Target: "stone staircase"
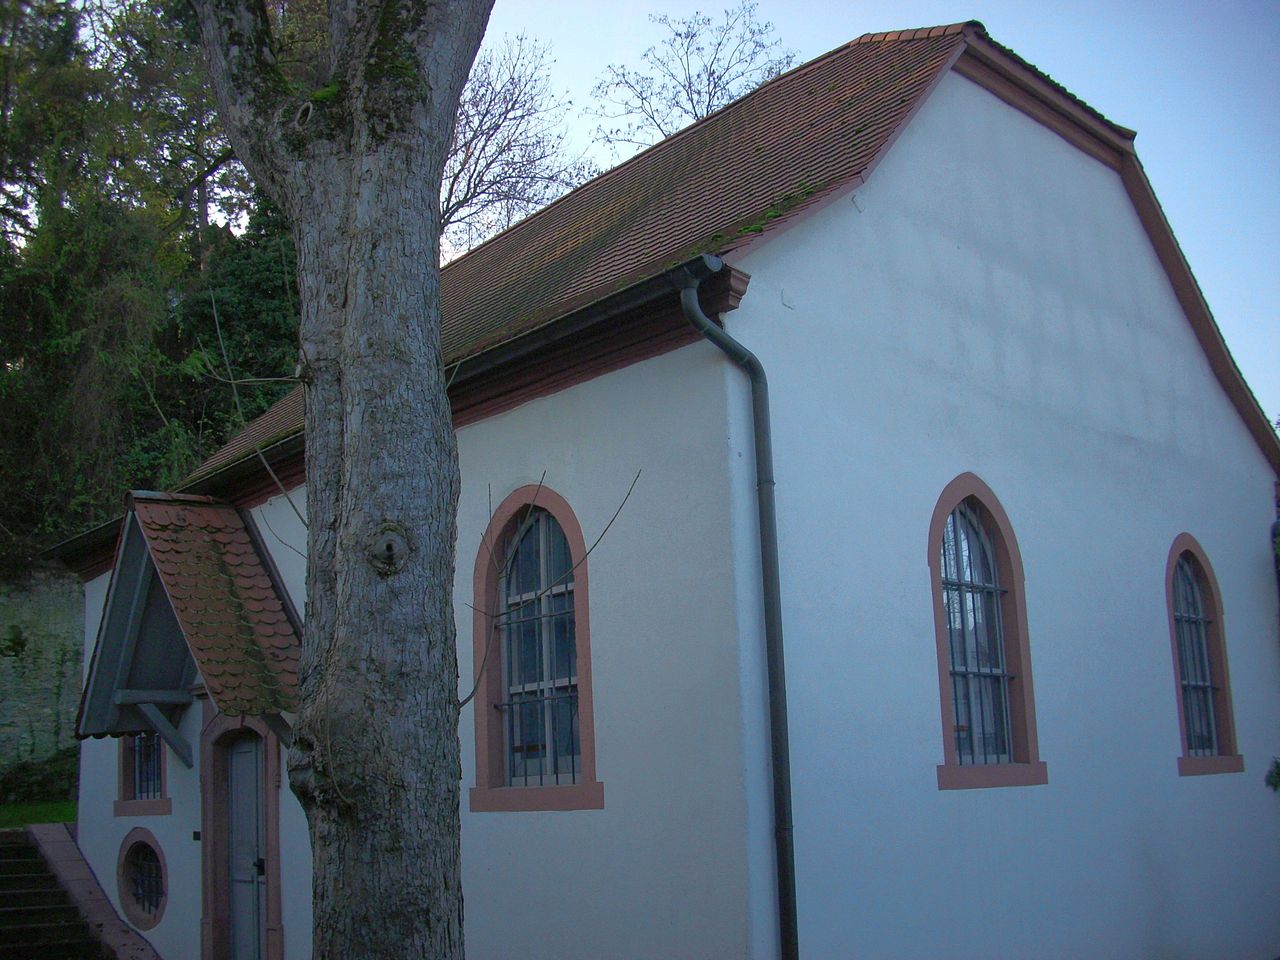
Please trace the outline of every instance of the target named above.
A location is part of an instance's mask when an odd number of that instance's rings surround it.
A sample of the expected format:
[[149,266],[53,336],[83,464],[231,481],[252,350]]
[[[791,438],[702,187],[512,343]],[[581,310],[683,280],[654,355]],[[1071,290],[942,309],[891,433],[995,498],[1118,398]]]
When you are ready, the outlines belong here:
[[0,831],[0,960],[114,960],[115,954],[107,949],[94,937],[80,912],[24,829]]

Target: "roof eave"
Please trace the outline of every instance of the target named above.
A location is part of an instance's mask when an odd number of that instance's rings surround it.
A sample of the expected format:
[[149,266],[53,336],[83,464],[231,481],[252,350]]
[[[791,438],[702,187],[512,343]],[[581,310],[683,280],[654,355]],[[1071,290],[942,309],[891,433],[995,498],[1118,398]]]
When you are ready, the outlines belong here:
[[[451,383],[460,386],[480,374],[527,356],[548,346],[578,335],[584,330],[624,313],[674,295],[679,288],[678,281],[689,269],[697,269],[704,259],[702,253],[680,261],[660,273],[632,284],[608,296],[552,320],[514,338],[500,342],[461,360]],[[743,273],[731,270],[726,296],[720,306],[721,311],[736,309],[746,288]]]

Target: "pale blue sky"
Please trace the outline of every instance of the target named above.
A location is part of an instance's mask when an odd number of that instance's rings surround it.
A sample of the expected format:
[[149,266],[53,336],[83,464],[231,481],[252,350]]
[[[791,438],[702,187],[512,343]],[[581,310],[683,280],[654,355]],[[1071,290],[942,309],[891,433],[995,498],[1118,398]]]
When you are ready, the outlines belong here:
[[[1280,0],[1223,0],[1216,2],[1130,0],[1122,8],[1119,2],[998,2],[939,0],[760,0],[760,11],[802,63],[866,32],[982,20],[992,37],[1047,73],[1113,121],[1136,130],[1139,156],[1232,352],[1262,406],[1273,421],[1280,416],[1280,54]],[[490,24],[490,39],[521,31],[553,44],[553,86],[573,99],[576,111],[588,101],[591,87],[609,62],[637,62],[642,51],[662,36],[646,17],[651,12],[683,17],[696,8],[717,16],[726,3],[676,3],[660,0],[626,6],[582,0],[497,0]],[[592,122],[578,119],[574,135],[584,147]]]

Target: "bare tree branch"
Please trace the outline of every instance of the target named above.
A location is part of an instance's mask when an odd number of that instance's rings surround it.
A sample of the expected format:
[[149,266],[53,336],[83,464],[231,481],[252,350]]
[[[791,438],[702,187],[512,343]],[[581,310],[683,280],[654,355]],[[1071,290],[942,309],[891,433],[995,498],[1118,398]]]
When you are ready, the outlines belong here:
[[586,159],[567,155],[564,121],[572,102],[554,95],[547,81],[549,46],[522,35],[505,39],[496,50],[483,51],[473,67],[462,94],[441,190],[441,218],[446,259],[471,247],[589,179],[596,171]]
[[719,23],[699,11],[679,20],[666,15],[650,15],[650,21],[666,29],[668,36],[642,53],[640,68],[610,64],[592,92],[596,106],[586,112],[600,119],[595,136],[618,154],[625,147],[646,147],[723,107],[792,66],[795,54],[782,48],[772,23],[756,20],[756,0],[741,0],[737,7],[726,9]]

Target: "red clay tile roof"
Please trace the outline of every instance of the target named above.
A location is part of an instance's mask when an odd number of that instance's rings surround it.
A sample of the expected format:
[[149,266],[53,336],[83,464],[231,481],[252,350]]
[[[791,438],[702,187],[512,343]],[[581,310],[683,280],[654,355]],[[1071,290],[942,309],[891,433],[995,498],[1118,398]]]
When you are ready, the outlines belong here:
[[[788,72],[578,188],[443,268],[440,283],[444,363],[460,362],[590,306],[701,253],[727,253],[867,173],[927,91],[968,43],[984,43],[1014,59],[1117,131],[1128,134],[987,36],[982,24],[974,21],[934,27],[867,34]],[[195,476],[203,476],[303,427],[303,392],[295,390],[199,467]]]
[[875,43],[856,40],[787,73],[591,181],[450,264],[443,271],[440,286],[445,362],[463,359],[607,297],[701,252],[724,252],[765,229],[787,211],[812,202],[864,172],[965,40],[959,24],[936,34]]
[[[440,282],[444,360],[451,365],[589,306],[702,252],[723,253],[765,231],[798,207],[810,205],[864,172],[966,40],[966,30],[983,32],[980,24],[956,25],[862,37],[789,72],[598,177],[444,267]],[[296,389],[198,468],[197,475],[206,474],[302,427],[302,393]]]
[[261,715],[296,710],[300,642],[239,514],[232,506],[199,496],[134,494],[133,508],[160,579],[211,697],[222,713]]
[[294,388],[265,412],[250,422],[244,429],[199,466],[195,475],[205,475],[237,461],[280,440],[296,434],[304,427],[304,393],[300,386]]

